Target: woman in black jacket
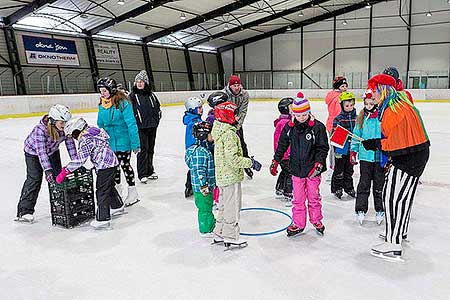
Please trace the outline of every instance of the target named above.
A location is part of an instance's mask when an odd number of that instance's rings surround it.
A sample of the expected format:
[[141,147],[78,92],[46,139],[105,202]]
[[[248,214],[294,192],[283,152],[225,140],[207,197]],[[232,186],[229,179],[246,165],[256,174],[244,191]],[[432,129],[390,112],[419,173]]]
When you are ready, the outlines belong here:
[[154,180],[158,178],[154,170],[153,161],[154,149],[157,129],[161,116],[160,103],[155,94],[151,90],[149,83],[149,79],[146,71],[143,70],[136,75],[134,85],[132,91],[129,95],[129,99],[132,104],[134,113],[138,127],[141,146],[141,150],[137,156],[137,166],[138,178],[142,183],[146,183],[149,179]]

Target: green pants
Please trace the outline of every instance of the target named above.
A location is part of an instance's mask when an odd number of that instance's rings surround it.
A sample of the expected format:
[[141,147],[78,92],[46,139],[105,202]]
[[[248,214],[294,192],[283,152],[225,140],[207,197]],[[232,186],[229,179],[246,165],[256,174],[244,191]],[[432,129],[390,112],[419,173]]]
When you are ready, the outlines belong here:
[[198,209],[198,217],[199,229],[200,233],[208,233],[212,232],[215,226],[215,218],[212,212],[213,200],[213,196],[212,191],[206,196],[199,192],[194,192],[195,203]]

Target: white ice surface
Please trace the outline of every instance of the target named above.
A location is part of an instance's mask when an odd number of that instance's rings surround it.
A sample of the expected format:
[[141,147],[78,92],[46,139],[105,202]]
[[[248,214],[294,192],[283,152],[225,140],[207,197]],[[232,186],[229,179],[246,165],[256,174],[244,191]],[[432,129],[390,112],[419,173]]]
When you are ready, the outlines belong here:
[[[377,236],[383,230],[383,226],[376,226],[372,202],[365,226],[359,226],[354,215],[354,200],[339,201],[331,197],[328,183],[322,183],[323,210],[326,232],[324,237],[317,236],[309,224],[304,235],[294,239],[288,239],[284,232],[268,236],[248,238],[249,246],[242,250],[223,252],[222,246],[212,246],[197,233],[196,209],[192,199],[186,200],[183,195],[186,167],[184,161],[184,128],[181,122],[183,107],[163,107],[163,119],[158,131],[155,164],[159,179],[146,185],[137,183],[142,202],[128,209],[129,214],[113,220],[112,231],[97,232],[85,225],[69,230],[51,226],[47,187],[43,184],[36,208],[36,223],[31,225],[13,222],[21,187],[25,178],[25,167],[22,147],[24,138],[40,118],[0,120],[0,138],[3,154],[0,158],[0,179],[3,196],[0,212],[0,299],[234,299],[406,299],[410,300],[431,299],[450,299],[450,164],[449,160],[450,140],[450,104],[419,104],[432,143],[431,157],[416,196],[412,213],[409,236],[410,242],[404,246],[405,264],[386,262],[369,255],[370,246],[380,242]],[[268,169],[272,154],[273,120],[277,115],[275,102],[251,103],[245,126],[245,136],[251,153],[264,164],[262,171],[243,183],[243,207],[269,207],[291,213],[281,202],[273,199],[275,177],[270,176]],[[284,227],[289,221],[286,217],[269,212],[242,212],[242,232],[270,231]],[[326,120],[325,103],[312,102],[312,109],[318,119]],[[95,124],[96,114],[84,114],[89,123]],[[67,151],[62,147],[63,163],[67,163]],[[358,181],[358,170],[355,170],[355,187]]]

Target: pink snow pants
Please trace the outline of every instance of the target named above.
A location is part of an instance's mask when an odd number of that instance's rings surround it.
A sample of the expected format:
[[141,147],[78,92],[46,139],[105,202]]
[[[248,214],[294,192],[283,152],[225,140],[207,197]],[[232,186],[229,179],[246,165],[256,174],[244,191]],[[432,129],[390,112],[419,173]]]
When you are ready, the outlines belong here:
[[321,208],[322,208],[321,199],[319,188],[321,181],[321,175],[310,178],[300,178],[292,175],[293,187],[293,198],[292,205],[293,203],[292,211],[293,223],[297,226],[301,228],[305,228],[306,224],[306,208],[305,201],[308,200],[308,204],[309,220],[311,224],[315,224],[320,222],[323,218]]

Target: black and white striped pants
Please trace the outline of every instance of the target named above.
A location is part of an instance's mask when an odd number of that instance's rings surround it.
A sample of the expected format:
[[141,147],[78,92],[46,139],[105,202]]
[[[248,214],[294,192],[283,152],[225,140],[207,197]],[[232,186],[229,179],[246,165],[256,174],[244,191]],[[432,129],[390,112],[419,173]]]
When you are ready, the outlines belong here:
[[400,244],[402,240],[402,237],[407,235],[413,201],[418,183],[419,177],[412,176],[392,165],[386,176],[383,191],[383,200],[385,208],[385,232],[386,236],[385,241],[396,244]]

